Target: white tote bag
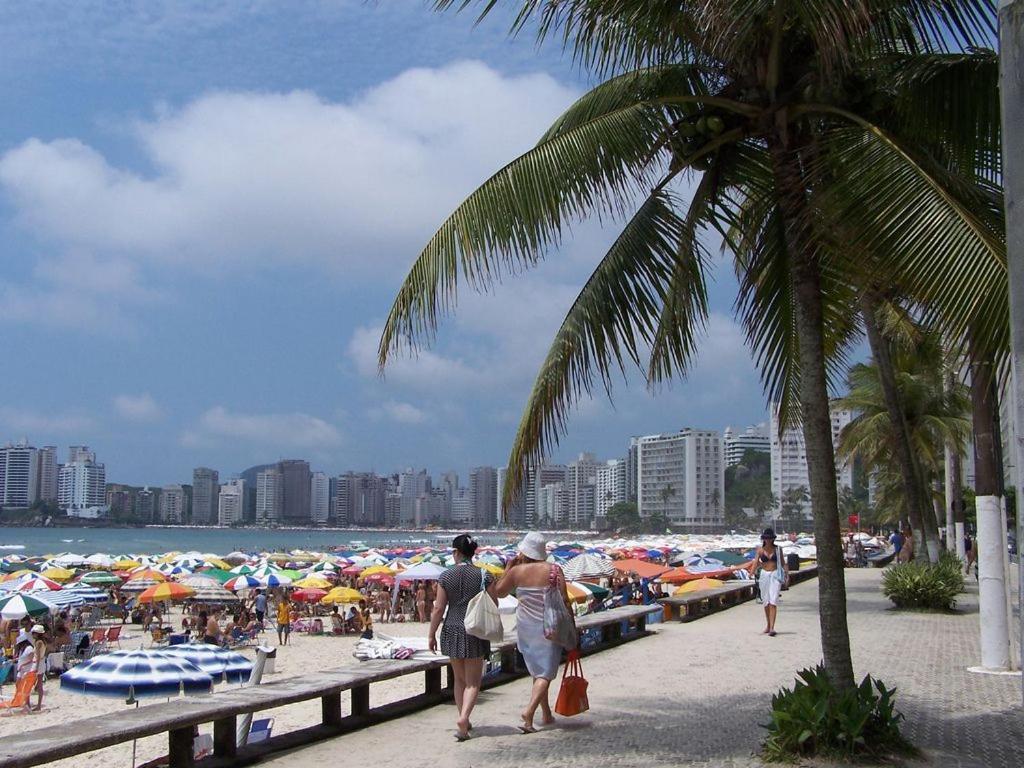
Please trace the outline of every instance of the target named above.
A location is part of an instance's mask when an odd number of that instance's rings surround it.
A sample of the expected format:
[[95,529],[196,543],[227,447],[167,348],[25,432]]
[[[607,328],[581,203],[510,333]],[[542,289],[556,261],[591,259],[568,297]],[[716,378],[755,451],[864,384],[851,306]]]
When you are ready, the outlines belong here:
[[500,642],[503,638],[503,626],[498,608],[486,591],[486,573],[481,569],[481,591],[470,600],[467,607],[464,625],[468,635],[492,642]]

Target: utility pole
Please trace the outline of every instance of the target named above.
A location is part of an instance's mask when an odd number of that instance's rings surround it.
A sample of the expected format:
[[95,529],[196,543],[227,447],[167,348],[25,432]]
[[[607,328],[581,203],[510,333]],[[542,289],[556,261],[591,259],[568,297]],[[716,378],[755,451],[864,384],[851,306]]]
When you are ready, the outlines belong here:
[[[1016,469],[1017,504],[1018,594],[1021,648],[1024,656],[1024,558],[1021,554],[1021,547],[1024,543],[1024,465],[1024,140],[1019,127],[1024,124],[1024,0],[999,0],[1000,56],[1001,76],[1000,80],[1003,156],[1003,177],[1006,213],[1012,371],[1010,403],[1015,426],[1014,464]],[[1024,675],[1022,675],[1022,699],[1024,699]]]

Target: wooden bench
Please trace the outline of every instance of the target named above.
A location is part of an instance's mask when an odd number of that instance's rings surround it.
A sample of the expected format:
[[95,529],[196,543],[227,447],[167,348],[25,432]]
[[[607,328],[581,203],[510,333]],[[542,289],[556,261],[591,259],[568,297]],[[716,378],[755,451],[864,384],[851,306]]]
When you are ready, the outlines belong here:
[[659,603],[668,607],[672,618],[686,623],[754,598],[756,586],[752,580],[742,580],[703,590],[697,590],[687,594],[660,599]]
[[[292,748],[394,718],[451,699],[451,666],[443,659],[420,660],[376,660],[259,685],[129,709],[8,736],[0,740],[0,768],[28,768],[156,734],[168,732],[170,768],[189,768],[194,765],[193,752],[194,727],[213,721],[214,756],[203,760],[202,765],[212,767],[248,764],[269,753]],[[321,723],[284,734],[255,745],[236,747],[237,716],[319,698],[321,702]],[[591,653],[646,635],[646,621],[648,614],[661,610],[659,606],[624,606],[577,619],[579,632],[600,632],[600,640],[583,653]],[[370,705],[370,684],[421,672],[424,676],[424,693],[373,709]],[[496,685],[524,674],[513,635],[491,649],[501,656],[501,671],[484,682],[486,687]],[[350,715],[342,716],[342,694],[350,694]],[[442,671],[448,670],[448,688],[442,686]]]
[[818,568],[817,564],[810,564],[806,565],[802,565],[800,570],[790,570],[790,584],[794,585],[810,579],[817,577]]

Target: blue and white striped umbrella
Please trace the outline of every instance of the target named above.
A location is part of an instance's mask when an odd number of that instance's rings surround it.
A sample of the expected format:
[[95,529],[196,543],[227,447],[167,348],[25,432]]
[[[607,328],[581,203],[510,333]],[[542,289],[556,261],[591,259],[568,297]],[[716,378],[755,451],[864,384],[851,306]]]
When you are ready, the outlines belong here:
[[99,655],[74,667],[61,675],[60,688],[84,694],[131,699],[143,697],[171,697],[181,693],[188,694],[211,693],[213,677],[184,659],[168,656],[161,651],[141,650],[125,650]]
[[241,654],[212,644],[196,643],[189,643],[160,649],[161,654],[186,660],[213,678],[214,682],[225,681],[235,683],[246,682],[252,670],[253,662]]
[[293,580],[289,577],[283,574],[268,574],[258,578],[259,584],[262,586],[271,588],[291,585]]
[[76,582],[53,594],[64,596],[70,594],[80,596],[85,603],[99,603],[108,602],[110,597],[108,592],[81,582]]
[[695,555],[686,559],[684,563],[686,568],[693,573],[709,572],[713,572],[724,568],[724,562],[718,559],[707,557],[703,555]]
[[225,583],[224,587],[232,591],[236,591],[257,588],[262,586],[260,580],[250,575],[245,574],[237,576]]
[[62,591],[48,593],[46,597],[46,601],[59,608],[66,608],[76,606],[84,605],[86,601],[83,595],[73,590],[60,590]]

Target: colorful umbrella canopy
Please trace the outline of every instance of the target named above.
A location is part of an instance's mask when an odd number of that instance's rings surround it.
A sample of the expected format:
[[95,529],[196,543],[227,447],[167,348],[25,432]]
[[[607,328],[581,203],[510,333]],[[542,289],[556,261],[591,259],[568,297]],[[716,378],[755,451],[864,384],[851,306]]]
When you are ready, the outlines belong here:
[[236,576],[228,570],[220,568],[207,568],[196,573],[195,575],[214,579],[222,585]]
[[235,577],[225,583],[224,587],[232,591],[236,591],[257,588],[263,586],[259,579],[247,574],[243,574]]
[[567,583],[567,590],[571,599],[576,600],[588,600],[594,598],[600,600],[604,600],[611,592],[607,589],[597,585],[584,582],[572,581]]
[[251,574],[255,572],[257,568],[247,564],[243,564],[230,569],[230,573],[237,575]]
[[717,550],[708,552],[704,555],[708,558],[715,559],[727,566],[742,565],[747,564],[751,558],[746,558],[739,554],[722,550]]
[[283,573],[271,573],[258,577],[258,582],[261,586],[271,588],[275,587],[290,586],[292,583],[292,579]]
[[194,588],[194,594],[190,597],[185,599],[192,601],[203,603],[233,603],[239,601],[239,597],[226,589],[219,585],[214,588],[203,588],[205,587]]
[[320,601],[325,604],[357,604],[360,600],[364,599],[364,595],[358,591],[354,589],[346,587],[336,587],[328,592]]
[[141,567],[133,571],[129,579],[129,582],[144,580],[159,582],[162,582],[167,580],[164,574],[152,568],[143,568]]
[[156,697],[168,697],[183,693],[210,693],[213,685],[213,677],[204,672],[189,661],[149,650],[123,650],[100,655],[78,665],[61,675],[60,684],[62,689],[85,694],[123,698]]
[[308,576],[297,581],[294,581],[292,586],[297,587],[302,589],[309,588],[324,590],[329,590],[332,586],[331,582],[326,579],[314,576]]
[[69,594],[81,599],[87,603],[99,603],[108,602],[110,597],[108,592],[91,585],[76,582],[69,585],[59,592],[51,592],[46,594],[44,599],[50,602],[59,602],[62,597]]
[[707,578],[701,578],[695,580],[689,581],[685,583],[673,592],[673,595],[685,594],[707,589],[723,586],[723,582],[717,579]]
[[42,576],[38,575],[36,576],[27,578],[17,583],[17,590],[21,592],[53,591],[57,591],[62,589],[61,585],[56,582]]
[[141,566],[140,562],[134,559],[127,558],[123,558],[113,561],[109,566],[112,570],[119,571],[130,571]]
[[361,572],[360,577],[365,578],[377,574],[394,575],[396,571],[388,565],[375,565],[366,568]]
[[25,616],[41,616],[49,614],[53,608],[53,604],[36,596],[18,592],[14,594],[0,599],[0,618],[17,620]]
[[95,553],[85,558],[90,567],[111,568],[115,561],[112,557],[104,553]]
[[317,602],[321,600],[328,594],[327,590],[312,587],[308,587],[296,590],[291,594],[291,598],[299,602]]
[[566,579],[577,580],[583,578],[594,578],[613,575],[615,571],[612,561],[608,558],[589,553],[583,553],[569,560],[563,567]]
[[253,667],[253,662],[241,654],[215,645],[200,643],[189,643],[160,649],[161,654],[189,662],[213,678],[214,682],[225,682],[238,683],[247,681]]
[[148,588],[139,595],[138,602],[143,603],[183,600],[194,595],[196,591],[191,588],[175,582],[163,582],[165,583],[156,584]]
[[627,559],[621,560],[613,561],[613,567],[617,570],[622,573],[630,574],[634,573],[643,578],[654,578],[667,571],[670,570],[667,566],[659,565],[636,559]]
[[65,568],[55,566],[42,571],[40,575],[48,579],[58,582],[68,581],[74,577],[76,571]]
[[83,575],[78,581],[82,583],[93,585],[109,585],[121,583],[121,578],[112,573],[104,571],[92,571]]

